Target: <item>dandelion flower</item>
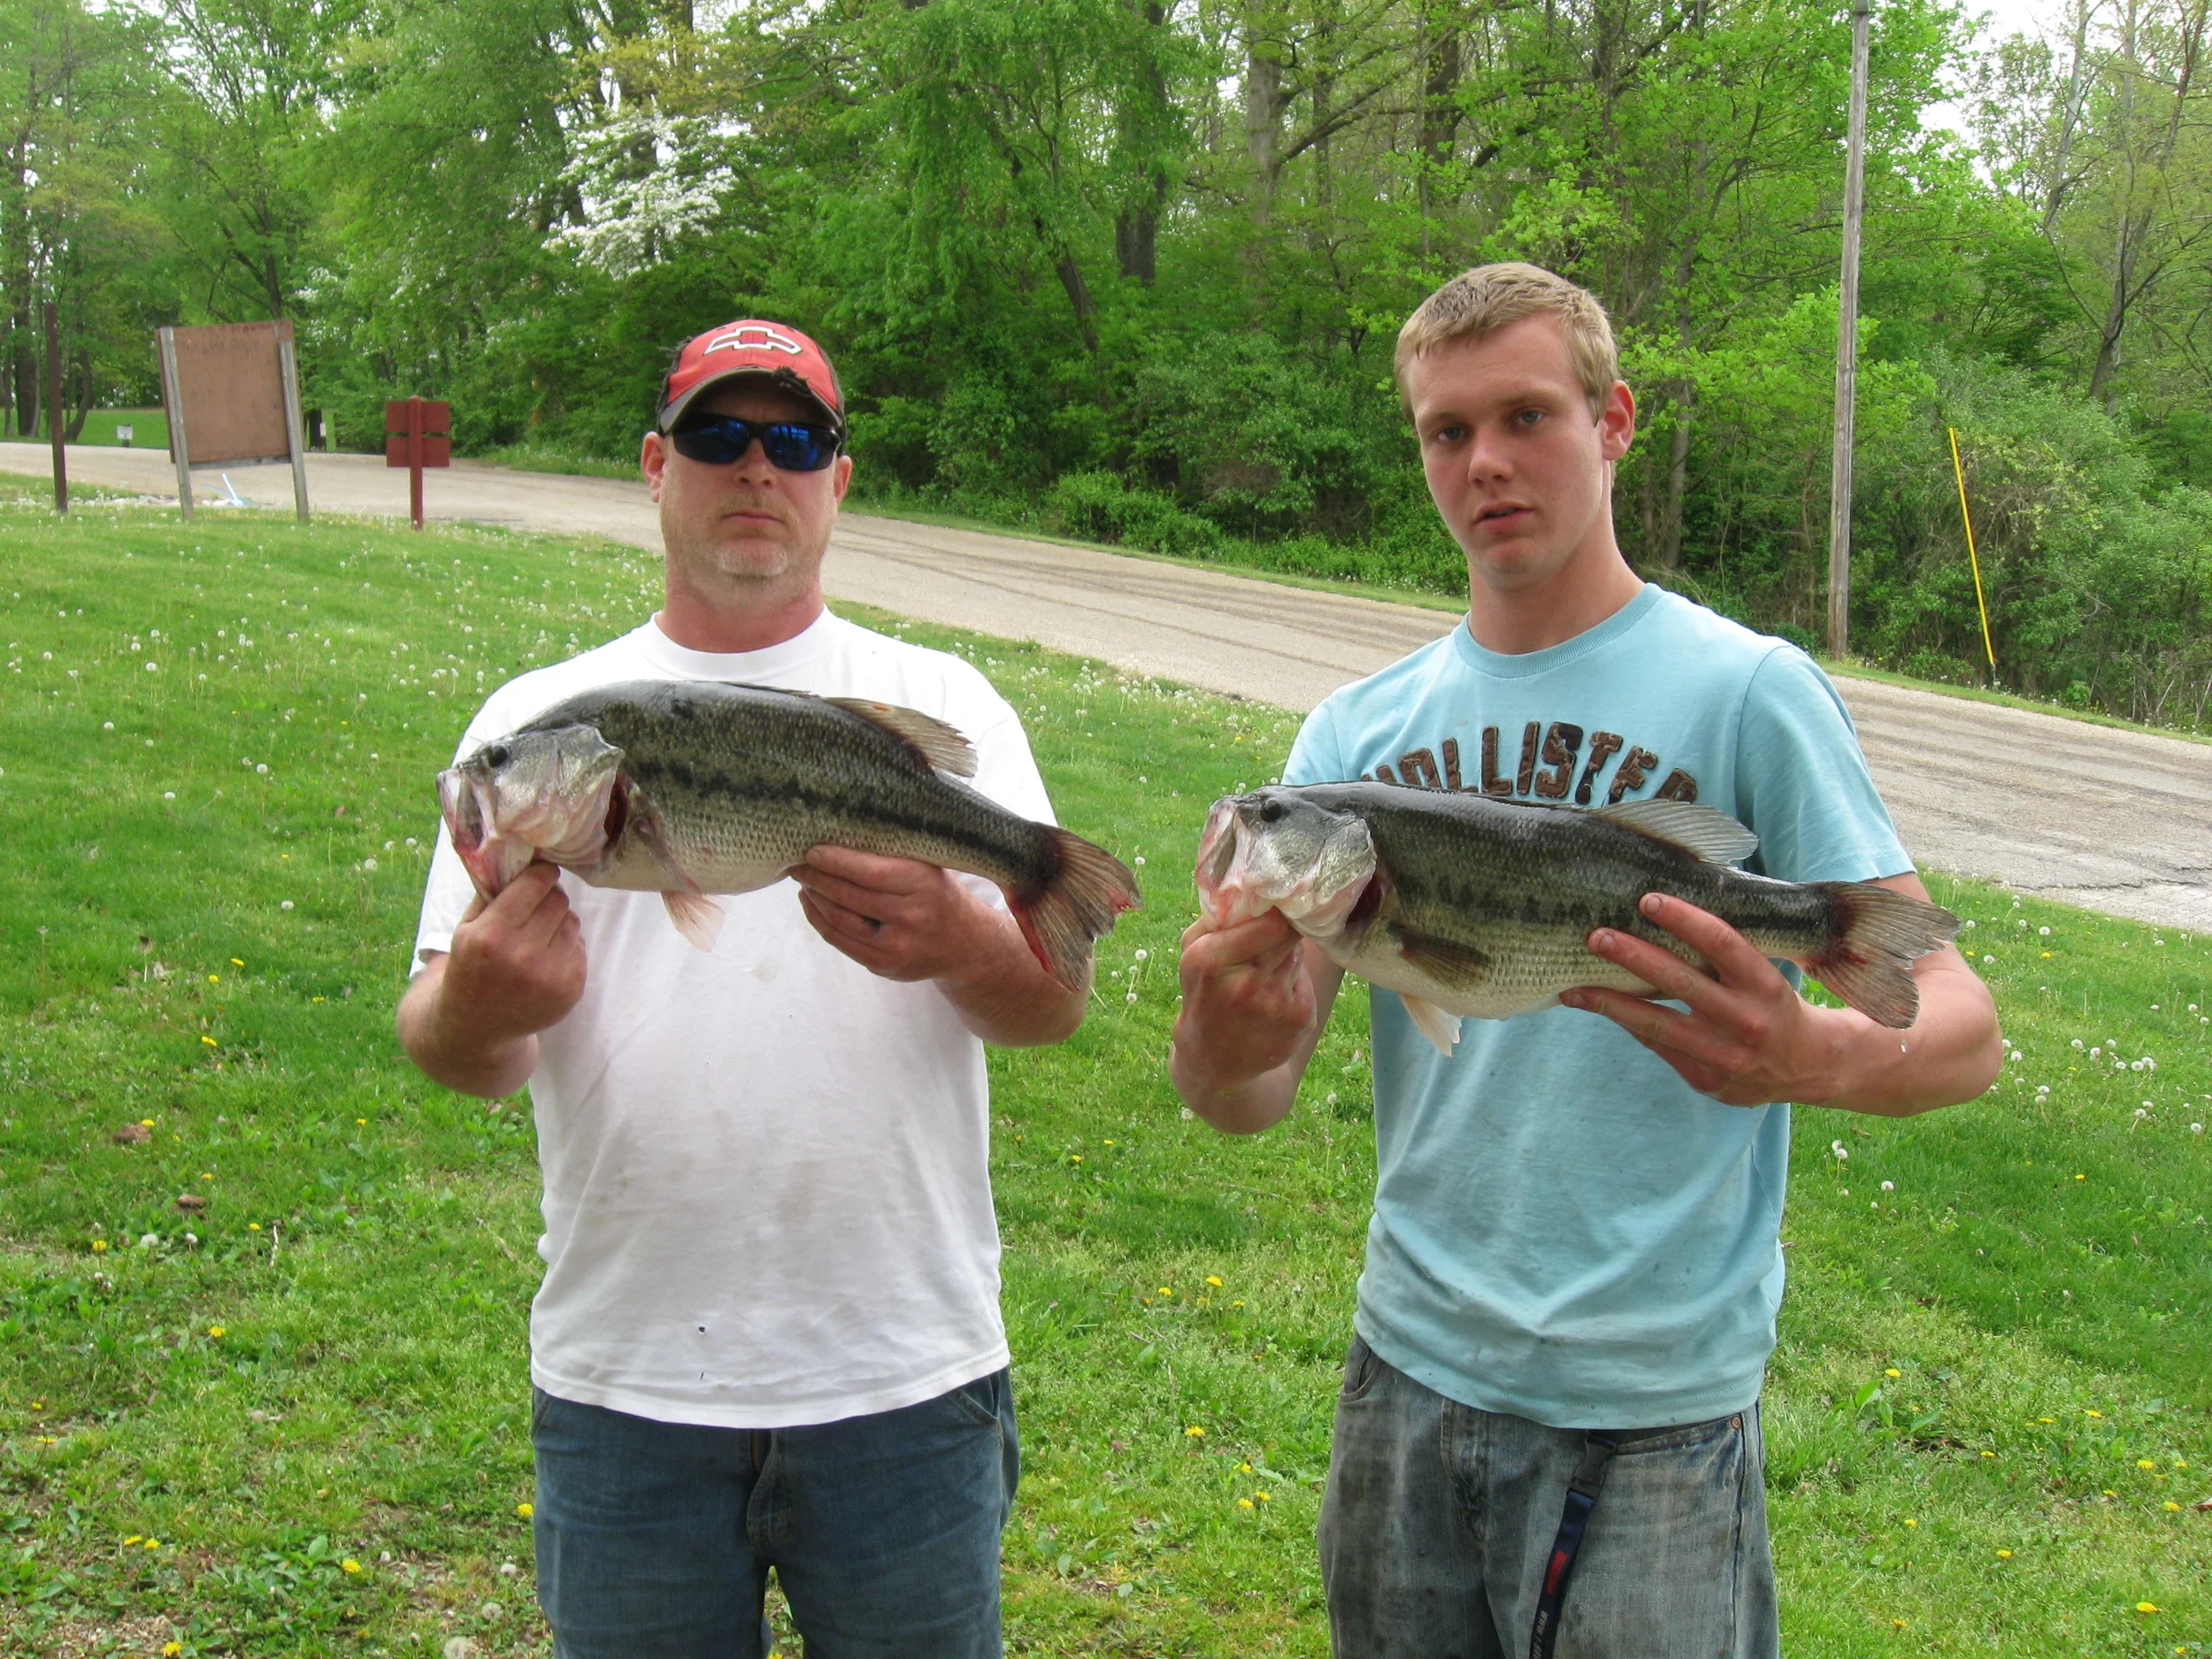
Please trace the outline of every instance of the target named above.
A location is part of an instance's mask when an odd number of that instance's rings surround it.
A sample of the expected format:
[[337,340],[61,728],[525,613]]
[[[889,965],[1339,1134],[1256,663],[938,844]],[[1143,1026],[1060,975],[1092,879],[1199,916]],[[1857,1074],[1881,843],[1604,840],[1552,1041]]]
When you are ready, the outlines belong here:
[[2159,1612],[2160,1609],[2154,1604],[2147,1601],[2140,1601],[2136,1605],[2135,1610],[2143,1614],[2154,1614]]
[[517,1504],[515,1513],[522,1518],[530,1518],[534,1514],[534,1504],[526,1502]]
[[1889,1368],[1885,1371],[1885,1376],[1891,1379],[1898,1378],[1902,1374],[1898,1368]]
[[1194,1425],[1187,1427],[1184,1432],[1187,1438],[1201,1439],[1204,1437],[1206,1431],[1201,1426]]
[[1210,1286],[1215,1288],[1224,1287],[1224,1281],[1218,1275],[1208,1275],[1204,1282]]
[[90,1248],[94,1253],[104,1253],[109,1248],[106,1240],[96,1239],[92,1241]]
[[1999,1548],[1995,1553],[1998,1558],[2001,1560],[2012,1559],[2014,1551],[2005,1548]]
[[225,1337],[227,1333],[227,1328],[219,1325],[211,1325],[207,1329],[207,1335],[211,1339],[219,1340]]
[[1240,1497],[1236,1502],[1239,1508],[1248,1510],[1253,1509],[1255,1506],[1250,1499]]
[[342,1563],[342,1570],[348,1574],[359,1574],[363,1570],[362,1565],[357,1558],[346,1558]]
[[2141,1458],[2137,1461],[2136,1466],[2139,1469],[2148,1471],[2155,1468],[2156,1466],[2154,1461],[2147,1458]]
[[[163,1655],[181,1655],[182,1646],[180,1641],[173,1640],[165,1643],[161,1650]],[[150,668],[153,665],[150,664]]]
[[2162,1509],[2168,1512],[2179,1512],[2182,1507],[2178,1502],[2168,1499],[2162,1505]]
[[1916,1518],[1908,1517],[1903,1520],[1903,1525],[1909,1528],[1916,1528],[1919,1524]]
[[2101,1410],[2094,1409],[2085,1409],[2085,1415],[2093,1419],[2101,1419],[2103,1416]]

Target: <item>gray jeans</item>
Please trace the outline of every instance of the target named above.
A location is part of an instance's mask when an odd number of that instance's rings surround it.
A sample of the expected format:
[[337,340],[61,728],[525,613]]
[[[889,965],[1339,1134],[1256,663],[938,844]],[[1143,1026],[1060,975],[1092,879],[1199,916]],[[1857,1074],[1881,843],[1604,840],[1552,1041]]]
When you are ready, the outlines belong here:
[[[1336,1415],[1330,1471],[1319,1525],[1321,1562],[1336,1659],[1524,1659],[1568,1487],[1586,1439],[1583,1433],[1465,1406],[1433,1393],[1354,1340]],[[1778,1659],[1780,1645],[1763,1488],[1763,1446],[1756,1408],[1730,1418],[1621,1435],[1568,1583],[1555,1659]]]

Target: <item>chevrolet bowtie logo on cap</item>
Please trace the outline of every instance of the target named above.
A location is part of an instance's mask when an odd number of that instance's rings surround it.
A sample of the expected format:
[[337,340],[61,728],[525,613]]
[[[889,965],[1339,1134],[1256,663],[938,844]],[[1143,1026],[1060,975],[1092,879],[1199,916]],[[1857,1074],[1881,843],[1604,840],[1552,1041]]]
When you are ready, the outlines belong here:
[[711,387],[737,377],[759,376],[816,406],[826,422],[839,433],[841,442],[845,430],[841,387],[827,357],[818,343],[795,328],[763,319],[741,319],[696,334],[683,346],[664,386],[657,423],[659,431],[668,432],[698,396]]
[[719,350],[773,349],[796,357],[803,355],[806,349],[800,342],[772,325],[763,323],[741,323],[715,334],[703,348],[702,356]]

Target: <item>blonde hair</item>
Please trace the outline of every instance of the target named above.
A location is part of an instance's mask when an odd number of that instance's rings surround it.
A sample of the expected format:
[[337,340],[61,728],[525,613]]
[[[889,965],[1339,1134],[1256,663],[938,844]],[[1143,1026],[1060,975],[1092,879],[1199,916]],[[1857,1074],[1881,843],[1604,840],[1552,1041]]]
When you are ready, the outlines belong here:
[[1429,296],[1403,324],[1396,342],[1394,373],[1402,401],[1411,414],[1405,378],[1413,362],[1433,348],[1454,340],[1479,338],[1530,316],[1548,312],[1559,317],[1577,377],[1595,413],[1601,412],[1619,375],[1617,352],[1607,313],[1597,299],[1585,289],[1548,271],[1525,263],[1506,262],[1475,267],[1450,280]]

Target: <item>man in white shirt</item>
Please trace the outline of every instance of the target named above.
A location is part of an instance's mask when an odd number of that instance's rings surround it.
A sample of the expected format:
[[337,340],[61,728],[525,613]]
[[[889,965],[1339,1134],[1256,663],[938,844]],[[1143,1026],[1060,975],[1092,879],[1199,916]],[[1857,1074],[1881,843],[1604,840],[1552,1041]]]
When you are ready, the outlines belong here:
[[[433,864],[398,1034],[417,1065],[449,1087],[493,1097],[531,1085],[544,1180],[544,1279],[531,1316],[538,1588],[562,1659],[719,1659],[766,1653],[762,1597],[772,1565],[813,1656],[999,1655],[999,1542],[1019,1468],[998,1288],[983,1045],[1053,1043],[1076,1029],[1087,998],[1049,979],[988,884],[910,861],[821,846],[788,884],[722,899],[729,917],[710,955],[682,941],[654,895],[592,889],[538,864],[486,904],[442,834]],[[1051,812],[1017,715],[970,664],[849,624],[824,609],[820,568],[850,472],[841,389],[826,355],[798,330],[752,319],[697,335],[680,353],[641,456],[665,541],[664,606],[630,635],[502,686],[468,727],[464,754],[588,687],[646,678],[727,680],[903,704],[947,721],[975,744],[979,789],[1029,818]]]

